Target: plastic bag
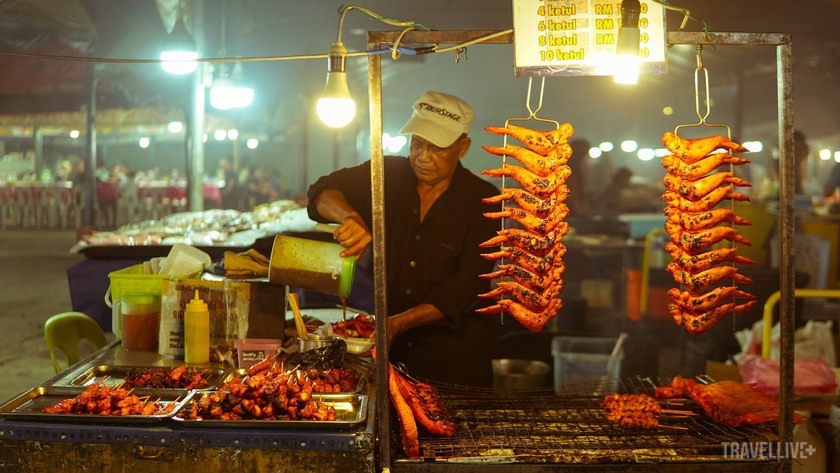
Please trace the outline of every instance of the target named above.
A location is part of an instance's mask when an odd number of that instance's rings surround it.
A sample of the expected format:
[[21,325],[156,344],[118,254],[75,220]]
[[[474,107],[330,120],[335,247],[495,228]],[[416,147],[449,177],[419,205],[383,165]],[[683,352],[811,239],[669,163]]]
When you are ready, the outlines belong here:
[[[794,393],[799,394],[827,394],[835,393],[837,389],[835,374],[823,357],[799,357],[794,359]],[[739,370],[743,383],[753,385],[762,392],[769,395],[775,395],[779,393],[780,366],[778,360],[765,360],[760,355],[746,354],[740,358],[738,364]]]
[[347,352],[346,346],[343,340],[337,339],[336,343],[323,347],[303,352],[300,352],[290,355],[286,362],[287,366],[295,366],[299,365],[303,368],[314,368],[322,370],[343,367],[345,362],[345,356]]
[[[794,335],[794,349],[796,358],[805,357],[822,357],[829,366],[836,366],[836,358],[833,335],[833,321],[822,322],[812,320],[807,322],[805,326],[797,329]],[[759,356],[762,352],[763,321],[759,320],[751,328],[738,331],[734,335],[741,348],[741,352],[733,357],[740,364],[741,357],[750,354]],[[771,347],[769,359],[778,361],[779,353],[780,327],[778,323],[773,328],[771,334]]]

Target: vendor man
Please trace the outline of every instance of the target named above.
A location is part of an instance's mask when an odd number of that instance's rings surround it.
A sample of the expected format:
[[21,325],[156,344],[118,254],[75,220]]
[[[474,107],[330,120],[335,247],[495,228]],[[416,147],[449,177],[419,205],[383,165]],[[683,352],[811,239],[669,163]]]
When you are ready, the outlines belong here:
[[[443,93],[429,91],[413,104],[412,115],[399,133],[410,135],[410,157],[384,156],[384,218],[385,222],[388,320],[387,329],[391,362],[403,362],[411,375],[443,382],[477,386],[491,386],[492,380],[493,320],[474,311],[488,302],[476,296],[489,290],[489,281],[478,276],[491,271],[494,263],[481,257],[479,244],[494,236],[499,223],[483,216],[484,212],[498,210],[482,202],[482,198],[498,194],[498,188],[466,169],[461,163],[471,144],[468,134],[474,115],[472,108],[460,98]],[[346,249],[341,256],[361,256],[371,243],[372,207],[370,175],[371,165],[369,161],[358,166],[339,170],[317,180],[308,190],[310,217],[316,221],[340,223],[333,237]]]

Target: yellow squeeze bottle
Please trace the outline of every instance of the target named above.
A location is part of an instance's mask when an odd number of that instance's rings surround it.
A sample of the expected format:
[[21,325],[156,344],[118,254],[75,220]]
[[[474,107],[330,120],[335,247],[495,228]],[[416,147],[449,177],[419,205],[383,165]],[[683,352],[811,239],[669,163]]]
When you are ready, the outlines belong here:
[[209,313],[207,303],[200,299],[198,290],[196,290],[194,299],[187,304],[184,317],[185,359],[185,364],[205,364],[209,363],[209,340],[210,336],[209,331]]

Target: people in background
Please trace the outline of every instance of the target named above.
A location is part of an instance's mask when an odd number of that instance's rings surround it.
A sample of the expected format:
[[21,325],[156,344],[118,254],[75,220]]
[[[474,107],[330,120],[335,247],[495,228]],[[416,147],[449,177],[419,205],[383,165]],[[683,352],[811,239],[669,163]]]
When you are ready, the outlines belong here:
[[56,164],[56,170],[54,174],[54,178],[55,182],[64,182],[69,181],[72,173],[72,165],[69,159],[64,158],[59,160]]
[[569,191],[569,195],[565,202],[569,209],[570,216],[584,216],[589,210],[589,203],[588,199],[589,189],[588,183],[589,177],[589,166],[588,164],[590,144],[588,140],[582,138],[578,138],[568,142],[572,149],[572,155],[568,161],[568,165],[572,171],[566,182]]
[[840,185],[840,163],[836,163],[833,167],[829,174],[828,179],[824,182],[823,193],[824,197],[829,197],[833,195]]
[[87,196],[90,191],[90,186],[88,185],[86,173],[86,163],[84,159],[76,159],[72,161],[71,172],[69,178],[72,184],[75,198],[75,205],[71,207],[74,212],[83,212],[80,216],[82,222],[89,222],[89,216],[90,210],[87,204]]
[[218,176],[224,183],[221,189],[222,205],[223,208],[239,210],[241,206],[240,202],[240,190],[238,173],[234,170],[231,160],[227,158],[222,158],[219,163]]
[[253,208],[254,206],[268,203],[278,199],[278,190],[275,181],[270,172],[265,166],[257,165],[252,169],[247,183],[248,201],[250,207]]
[[186,180],[182,175],[180,169],[176,168],[173,168],[168,177],[168,181],[169,185],[186,185]]
[[794,130],[794,155],[795,163],[794,186],[794,195],[800,195],[805,193],[805,187],[804,183],[807,175],[807,163],[810,150],[805,134],[800,130]]
[[621,213],[625,210],[622,197],[622,191],[628,187],[633,173],[629,168],[622,166],[615,170],[608,185],[601,190],[595,203],[595,209],[597,213],[615,215]]
[[95,177],[98,182],[108,182],[110,175],[110,170],[106,167],[104,163],[98,162],[95,171]]
[[112,182],[118,183],[126,179],[129,173],[128,167],[123,163],[118,163],[113,166],[111,171],[109,180]]

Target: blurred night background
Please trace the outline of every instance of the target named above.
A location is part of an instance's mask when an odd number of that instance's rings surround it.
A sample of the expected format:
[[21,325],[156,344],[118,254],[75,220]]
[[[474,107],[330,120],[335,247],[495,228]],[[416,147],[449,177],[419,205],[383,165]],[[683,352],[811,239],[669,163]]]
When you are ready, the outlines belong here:
[[[267,166],[283,185],[283,196],[299,197],[318,175],[368,159],[367,59],[348,57],[349,86],[357,102],[357,117],[348,127],[335,131],[320,123],[313,108],[325,82],[326,59],[241,62],[244,80],[256,90],[254,104],[242,110],[218,111],[207,105],[206,174],[214,173],[220,159],[236,152],[239,167]],[[613,168],[629,166],[637,183],[657,183],[662,171],[657,159],[645,161],[618,148],[621,141],[632,139],[642,148],[659,148],[662,134],[680,124],[697,122],[694,92],[695,52],[692,46],[673,46],[668,53],[668,73],[643,75],[636,87],[616,86],[610,77],[548,77],[541,116],[573,124],[577,136],[596,146],[602,142],[614,142],[616,148],[589,163],[604,172],[590,173],[605,180]],[[708,0],[675,2],[717,32],[771,32],[792,34],[795,127],[805,132],[813,154],[807,171],[814,184],[834,160],[818,160],[817,149],[840,150],[840,43],[835,24],[840,12],[840,1]],[[0,55],[3,73],[0,77],[0,131],[4,154],[26,151],[32,147],[25,117],[35,114],[81,111],[88,105],[90,70],[97,68],[97,110],[152,110],[163,123],[170,115],[183,118],[189,106],[191,80],[163,72],[158,64],[92,63]],[[23,0],[0,2],[0,47],[3,51],[121,59],[156,59],[167,35],[159,6],[172,8],[174,1]],[[527,79],[513,75],[513,45],[474,45],[457,61],[454,52],[383,59],[384,131],[395,136],[410,112],[411,103],[426,90],[438,90],[461,96],[475,108],[477,118],[472,131],[474,145],[464,164],[478,170],[495,165],[477,146],[499,144],[500,139],[481,129],[526,114]],[[242,58],[324,54],[336,38],[341,2],[326,0],[294,2],[267,0],[209,0],[201,2],[200,56]],[[761,141],[765,148],[751,157],[761,171],[778,165],[776,67],[776,48],[764,46],[703,48],[703,57],[709,76],[711,102],[710,122],[728,124],[739,142]],[[391,19],[411,20],[435,30],[502,30],[512,28],[512,1],[448,1],[400,2],[372,0],[358,4]],[[99,122],[99,158],[107,168],[121,162],[135,171],[153,167],[185,171],[185,136],[153,127],[110,127]],[[365,50],[367,31],[396,29],[354,10],[345,17],[342,39],[351,53]],[[85,156],[84,140],[69,138],[70,127],[60,126],[45,136],[45,166],[64,156]],[[214,140],[213,126],[237,128],[238,140]],[[683,15],[669,10],[667,17],[668,31],[678,31]],[[139,137],[148,136],[152,144],[144,149],[136,144]],[[243,145],[248,138],[257,138],[260,144],[254,150]],[[689,20],[687,31],[701,31],[702,23]]]

